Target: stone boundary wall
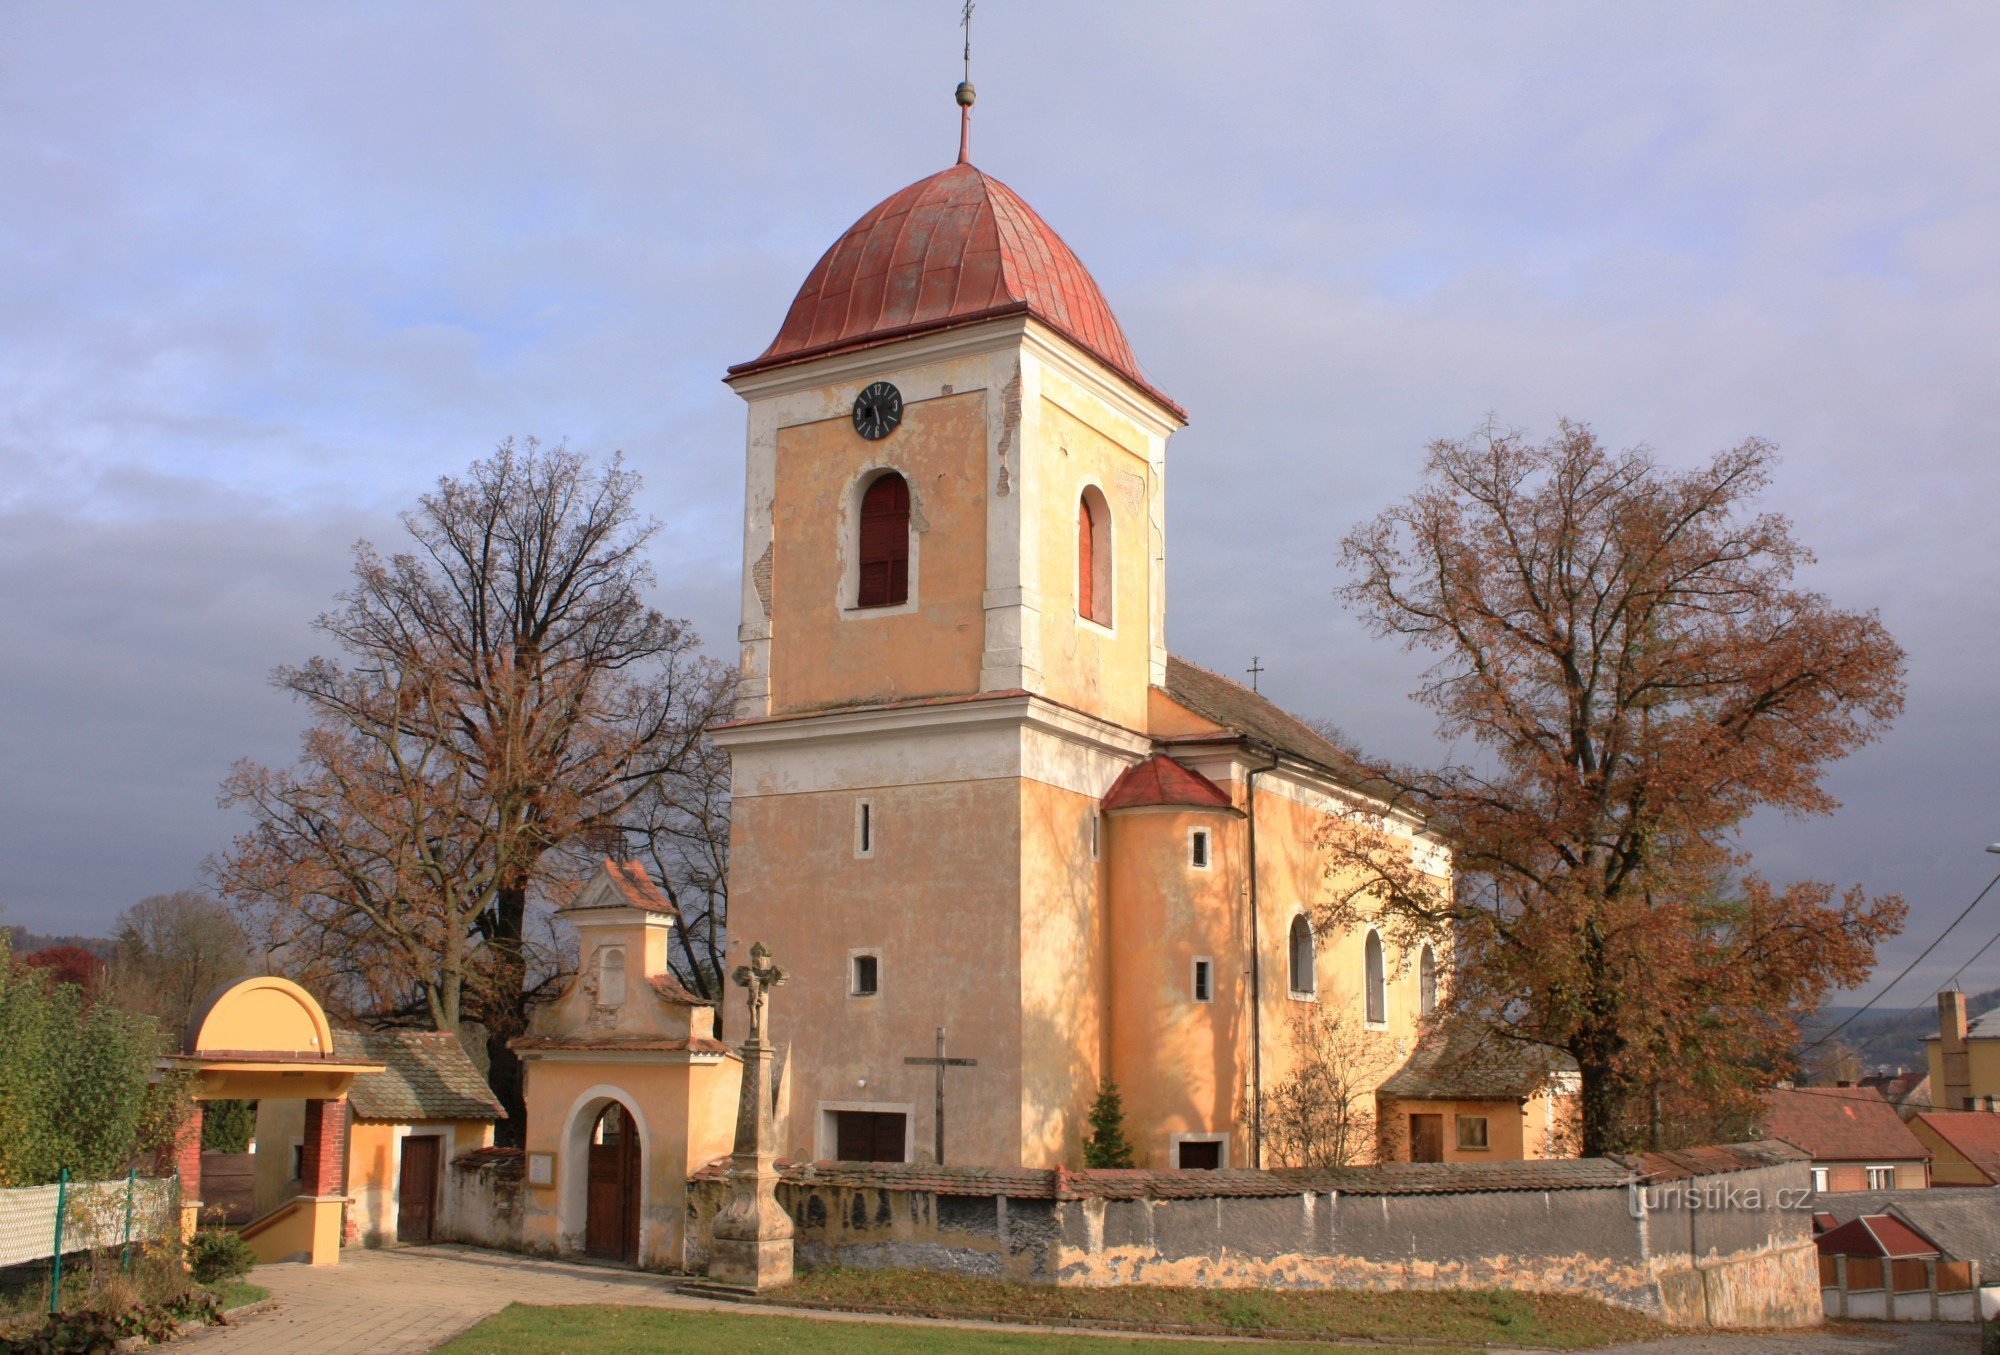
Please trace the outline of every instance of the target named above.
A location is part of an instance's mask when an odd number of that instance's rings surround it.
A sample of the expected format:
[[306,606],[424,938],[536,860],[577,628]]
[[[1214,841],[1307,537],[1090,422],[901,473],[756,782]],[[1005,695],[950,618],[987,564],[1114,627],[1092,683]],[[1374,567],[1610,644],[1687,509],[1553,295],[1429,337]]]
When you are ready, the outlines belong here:
[[523,1155],[520,1149],[486,1148],[465,1152],[451,1162],[444,1186],[444,1202],[435,1228],[438,1238],[512,1251],[523,1249],[524,1196]]
[[[1517,1289],[1586,1295],[1689,1326],[1806,1326],[1822,1319],[1816,1254],[1810,1233],[1810,1180],[1805,1156],[1783,1144],[1763,1143],[1636,1158],[1508,1164],[1407,1164],[1333,1172],[1000,1172],[900,1164],[783,1164],[778,1197],[796,1222],[798,1265],[909,1268],[1051,1284],[1384,1289]],[[690,1266],[705,1264],[709,1222],[728,1197],[721,1163],[690,1182]]]

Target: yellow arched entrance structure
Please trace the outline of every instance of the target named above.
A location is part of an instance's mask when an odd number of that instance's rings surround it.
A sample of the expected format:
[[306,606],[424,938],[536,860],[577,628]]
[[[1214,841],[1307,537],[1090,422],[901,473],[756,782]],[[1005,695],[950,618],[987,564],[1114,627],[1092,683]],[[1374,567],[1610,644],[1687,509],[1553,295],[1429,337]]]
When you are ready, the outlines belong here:
[[183,1231],[191,1234],[200,1208],[201,1102],[212,1100],[304,1099],[306,1103],[303,1193],[244,1228],[243,1234],[261,1261],[304,1259],[315,1265],[337,1264],[341,1232],[346,1093],[356,1075],[382,1071],[383,1064],[335,1058],[330,1026],[320,1005],[302,986],[278,976],[243,979],[218,991],[190,1020],[181,1051],[165,1063],[193,1074],[195,1107],[176,1143],[175,1167],[181,1183]]

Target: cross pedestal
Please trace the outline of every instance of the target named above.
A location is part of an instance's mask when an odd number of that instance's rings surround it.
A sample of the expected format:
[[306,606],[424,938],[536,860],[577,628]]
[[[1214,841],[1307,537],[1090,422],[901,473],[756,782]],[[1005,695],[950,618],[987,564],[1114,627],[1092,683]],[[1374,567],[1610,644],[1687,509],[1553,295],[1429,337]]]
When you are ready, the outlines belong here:
[[760,942],[752,948],[751,963],[735,970],[733,980],[746,989],[750,1018],[748,1038],[740,1048],[743,1070],[736,1135],[729,1177],[732,1198],[713,1220],[708,1275],[712,1283],[756,1292],[790,1283],[794,1272],[794,1225],[774,1195],[777,1186],[774,1083],[775,1051],[766,1039],[765,1012],[769,988],[787,982],[787,971],[771,962],[769,949]]

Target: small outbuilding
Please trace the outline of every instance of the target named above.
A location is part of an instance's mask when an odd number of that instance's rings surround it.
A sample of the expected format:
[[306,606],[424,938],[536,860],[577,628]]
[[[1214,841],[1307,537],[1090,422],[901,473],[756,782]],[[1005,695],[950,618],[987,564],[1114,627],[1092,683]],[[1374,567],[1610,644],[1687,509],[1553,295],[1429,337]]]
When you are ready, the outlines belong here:
[[[456,1235],[445,1179],[447,1165],[463,1154],[492,1145],[495,1122],[506,1114],[459,1040],[449,1033],[423,1030],[364,1031],[339,1028],[332,1033],[336,1054],[379,1065],[380,1070],[355,1077],[345,1102],[344,1147],[340,1188],[348,1200],[342,1238],[366,1246],[426,1242]],[[259,1101],[257,1120],[256,1207],[260,1216],[298,1193],[305,1143],[305,1105],[302,1101],[269,1099]]]

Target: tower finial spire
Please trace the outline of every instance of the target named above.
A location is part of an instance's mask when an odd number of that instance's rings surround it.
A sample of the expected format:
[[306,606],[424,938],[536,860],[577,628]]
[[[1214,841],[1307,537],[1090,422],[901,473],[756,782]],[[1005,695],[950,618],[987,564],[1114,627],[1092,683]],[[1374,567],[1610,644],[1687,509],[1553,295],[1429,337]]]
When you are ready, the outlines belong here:
[[969,164],[969,137],[970,111],[976,97],[976,92],[970,80],[970,26],[975,0],[964,0],[961,23],[965,32],[964,47],[964,78],[958,86],[955,94],[956,100],[961,109],[961,137],[957,164]]

